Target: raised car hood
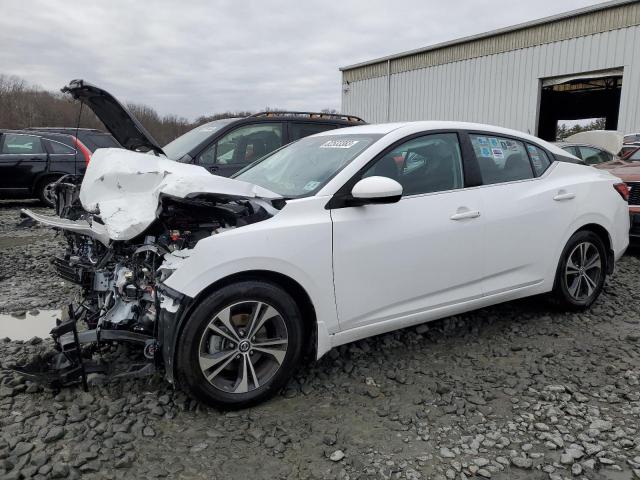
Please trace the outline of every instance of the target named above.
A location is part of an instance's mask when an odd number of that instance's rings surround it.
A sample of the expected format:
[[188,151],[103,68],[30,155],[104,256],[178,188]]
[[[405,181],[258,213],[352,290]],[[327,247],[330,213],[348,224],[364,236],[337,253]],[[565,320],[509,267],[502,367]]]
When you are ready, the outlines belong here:
[[99,214],[108,235],[113,240],[129,240],[139,235],[155,221],[161,195],[167,195],[179,198],[187,198],[205,194],[214,195],[222,200],[253,199],[268,209],[276,210],[270,205],[269,200],[280,199],[280,196],[268,190],[250,183],[218,176],[211,175],[206,169],[198,166],[178,163],[161,157],[118,149],[99,149],[93,155],[82,182],[80,193],[80,200],[84,209],[92,213]]
[[158,143],[126,107],[108,92],[83,80],[79,79],[72,81],[60,90],[64,93],[69,93],[75,99],[79,100],[88,106],[102,122],[109,131],[123,147],[129,150],[150,150],[160,154],[164,153]]

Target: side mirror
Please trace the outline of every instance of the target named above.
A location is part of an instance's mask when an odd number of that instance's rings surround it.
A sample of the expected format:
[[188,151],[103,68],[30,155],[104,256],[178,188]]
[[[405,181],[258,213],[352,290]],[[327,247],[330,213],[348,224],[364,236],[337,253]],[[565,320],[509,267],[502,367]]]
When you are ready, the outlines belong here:
[[403,189],[402,185],[397,181],[387,177],[377,176],[373,176],[364,178],[357,182],[352,189],[351,196],[355,200],[354,204],[358,205],[371,204],[381,204],[394,203],[399,201],[402,195]]

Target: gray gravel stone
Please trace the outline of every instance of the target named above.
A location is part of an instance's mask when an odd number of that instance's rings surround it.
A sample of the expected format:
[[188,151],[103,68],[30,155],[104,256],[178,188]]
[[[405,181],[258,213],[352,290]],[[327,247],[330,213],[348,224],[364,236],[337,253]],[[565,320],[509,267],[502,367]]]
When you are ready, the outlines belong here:
[[43,439],[43,442],[48,443],[56,441],[64,437],[65,433],[65,431],[63,427],[57,426],[53,426],[45,436]]
[[[0,368],[0,479],[10,475],[38,478],[198,478],[212,474],[230,480],[249,477],[323,479],[385,478],[470,480],[474,478],[595,478],[603,472],[629,479],[639,471],[637,418],[640,399],[640,353],[638,342],[631,340],[640,326],[640,254],[630,251],[619,263],[602,296],[587,312],[562,313],[535,299],[509,303],[337,347],[320,360],[303,365],[284,391],[268,403],[236,412],[224,412],[202,406],[165,382],[161,375],[107,383],[94,375],[88,394],[74,388],[55,393],[18,378]],[[18,207],[0,205],[0,312],[60,308],[78,290],[53,276],[50,256],[63,242],[46,228],[34,227],[22,231],[14,227]],[[0,342],[1,366],[39,356],[51,348],[49,339]],[[121,348],[105,354],[122,361],[135,357],[135,350]],[[333,463],[331,456],[347,447],[348,455]],[[566,466],[559,462],[566,455]]]
[[329,457],[331,461],[338,462],[345,458],[345,455],[343,451],[341,450],[337,450],[333,452],[332,452]]
[[533,462],[530,458],[520,457],[512,457],[511,461],[513,465],[519,468],[525,469],[529,469],[533,467]]

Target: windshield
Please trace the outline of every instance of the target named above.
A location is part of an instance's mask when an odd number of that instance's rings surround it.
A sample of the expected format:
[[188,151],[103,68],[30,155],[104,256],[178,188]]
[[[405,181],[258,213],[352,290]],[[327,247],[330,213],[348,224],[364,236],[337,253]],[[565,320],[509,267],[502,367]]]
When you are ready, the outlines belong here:
[[163,147],[163,150],[169,159],[177,161],[181,159],[194,148],[198,146],[217,131],[232,122],[237,120],[237,118],[230,118],[213,121],[202,125],[193,129],[177,138]]
[[383,135],[363,134],[342,135],[327,135],[306,137],[281,149],[251,165],[234,177],[238,179],[258,185],[288,198],[295,198],[313,194],[325,185],[332,177],[349,163],[359,154]]

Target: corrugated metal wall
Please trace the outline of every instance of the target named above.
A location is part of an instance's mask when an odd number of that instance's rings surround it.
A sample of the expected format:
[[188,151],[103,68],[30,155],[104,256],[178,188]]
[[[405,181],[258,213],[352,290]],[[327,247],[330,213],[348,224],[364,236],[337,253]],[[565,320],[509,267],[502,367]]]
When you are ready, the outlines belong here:
[[[489,55],[391,74],[390,82],[385,70],[385,75],[343,83],[342,112],[357,115],[370,122],[378,122],[433,119],[442,120],[460,120],[493,124],[535,133],[541,78],[623,67],[624,73],[618,128],[623,132],[640,131],[640,26],[632,26],[595,34]],[[389,106],[387,102],[389,89],[391,93]]]

